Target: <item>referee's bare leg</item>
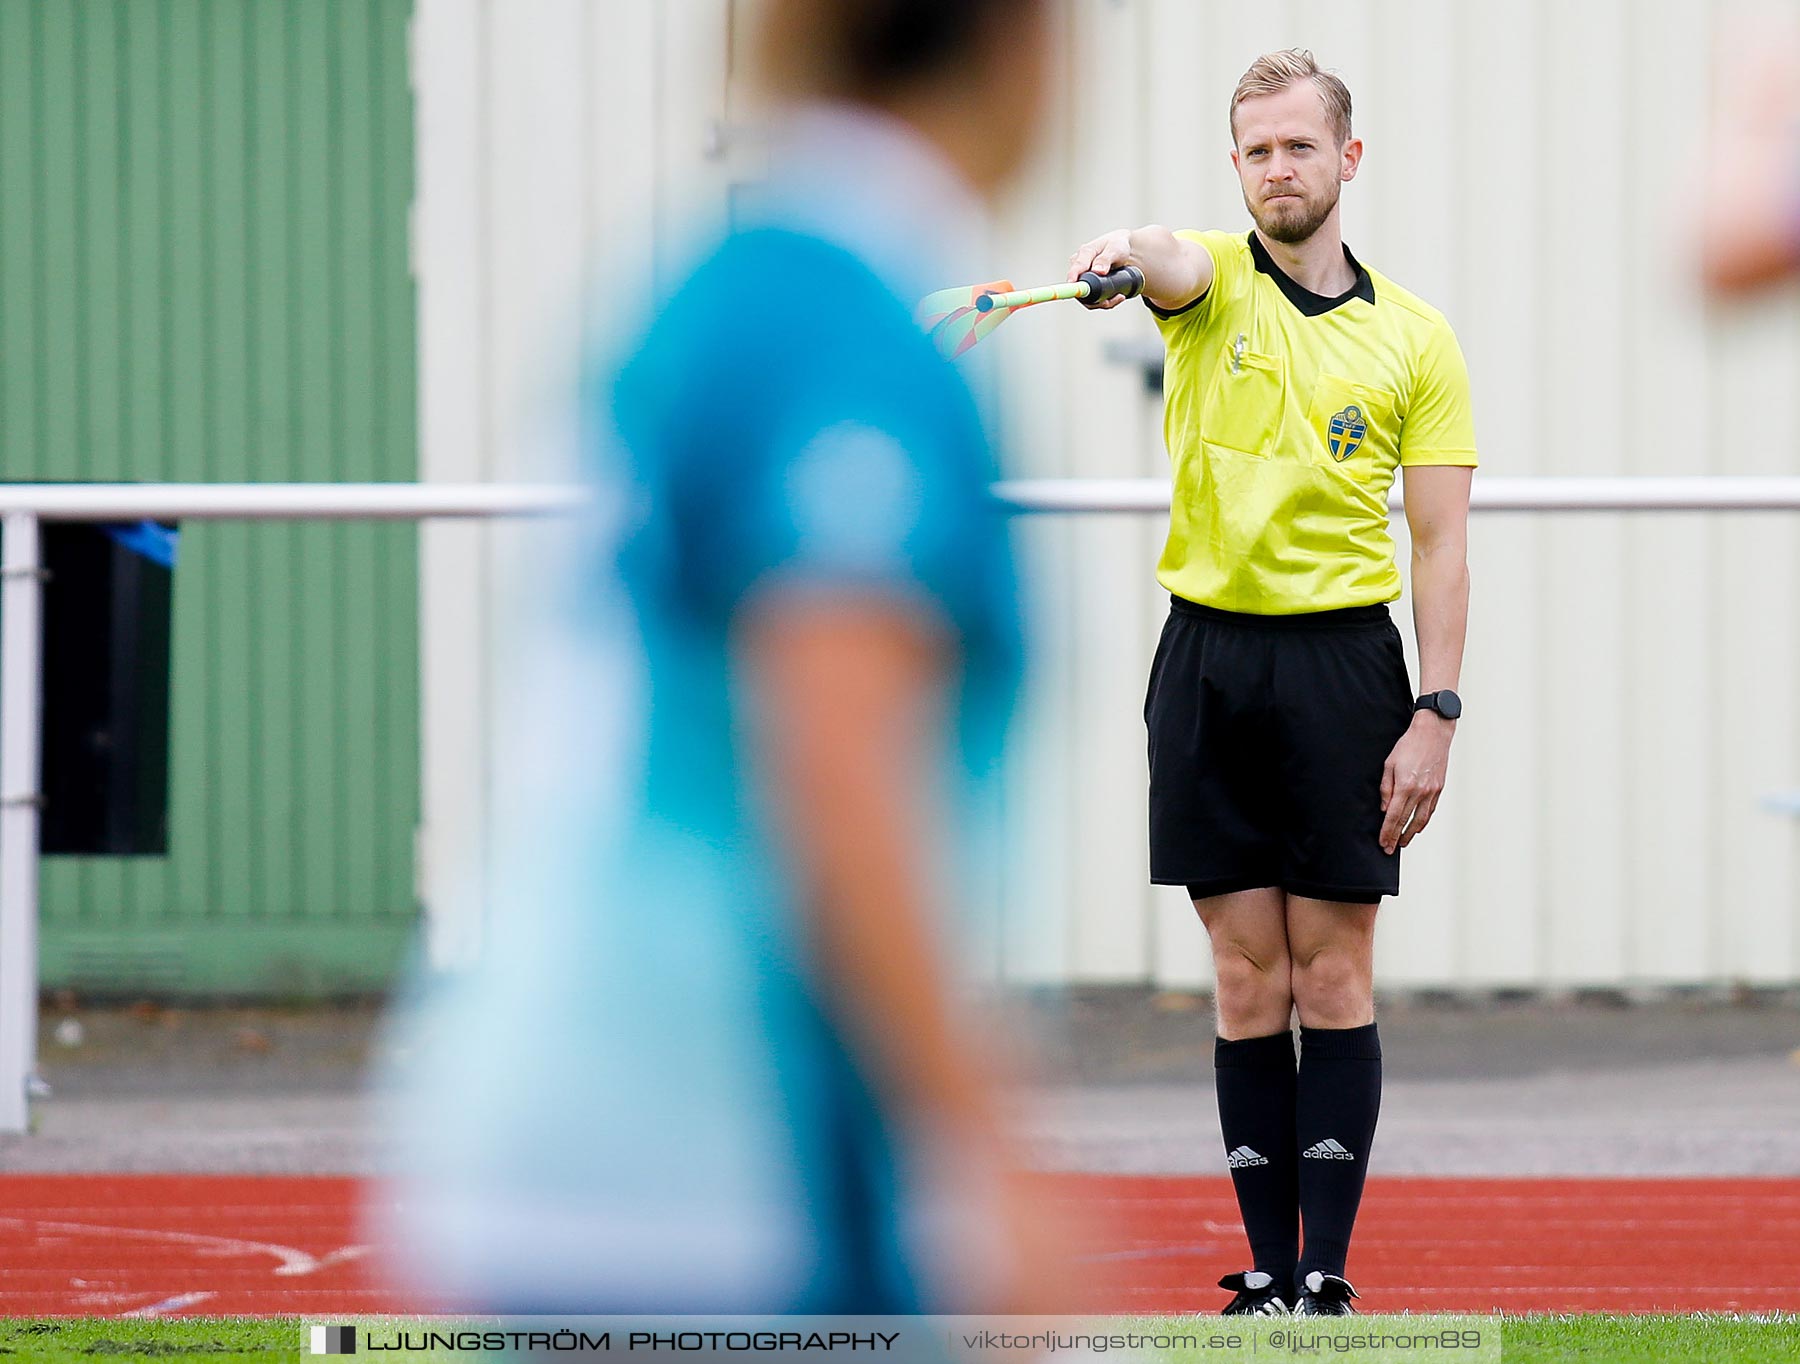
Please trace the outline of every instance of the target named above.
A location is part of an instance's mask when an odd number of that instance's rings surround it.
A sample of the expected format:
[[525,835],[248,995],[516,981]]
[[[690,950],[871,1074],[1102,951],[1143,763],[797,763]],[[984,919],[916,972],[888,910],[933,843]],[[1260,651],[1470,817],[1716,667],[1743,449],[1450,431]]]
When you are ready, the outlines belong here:
[[1292,962],[1292,993],[1302,1029],[1350,1029],[1373,1023],[1373,943],[1377,905],[1336,902],[1285,895],[1285,930]]
[[1286,911],[1287,895],[1277,888],[1261,888],[1193,901],[1210,937],[1217,981],[1216,1004],[1219,1037],[1232,1040],[1261,1037],[1289,1030],[1294,1001]]

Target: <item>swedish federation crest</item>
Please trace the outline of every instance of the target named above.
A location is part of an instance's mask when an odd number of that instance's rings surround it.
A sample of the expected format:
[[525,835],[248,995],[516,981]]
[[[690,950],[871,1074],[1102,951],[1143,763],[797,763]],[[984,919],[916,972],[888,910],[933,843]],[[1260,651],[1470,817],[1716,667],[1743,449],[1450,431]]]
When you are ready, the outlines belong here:
[[1355,453],[1367,435],[1367,422],[1360,408],[1353,403],[1332,416],[1329,421],[1327,441],[1330,453],[1335,460],[1342,462]]

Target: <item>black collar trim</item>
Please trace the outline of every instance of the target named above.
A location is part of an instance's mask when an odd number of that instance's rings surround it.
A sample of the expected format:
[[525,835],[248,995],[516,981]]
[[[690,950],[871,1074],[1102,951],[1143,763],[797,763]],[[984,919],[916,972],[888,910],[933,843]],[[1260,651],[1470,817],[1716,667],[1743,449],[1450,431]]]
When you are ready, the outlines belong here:
[[1336,297],[1327,297],[1308,290],[1289,277],[1272,259],[1256,232],[1251,231],[1248,240],[1256,270],[1272,277],[1284,295],[1303,315],[1311,317],[1323,315],[1353,299],[1361,299],[1371,305],[1377,303],[1371,277],[1352,254],[1347,246],[1343,247],[1346,260],[1356,273],[1354,283],[1348,291]]

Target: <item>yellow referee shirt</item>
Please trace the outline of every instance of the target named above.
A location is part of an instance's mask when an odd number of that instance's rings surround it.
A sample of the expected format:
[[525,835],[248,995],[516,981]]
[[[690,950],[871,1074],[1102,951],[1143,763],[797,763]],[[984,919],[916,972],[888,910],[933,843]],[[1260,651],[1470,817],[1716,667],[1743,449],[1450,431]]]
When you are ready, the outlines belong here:
[[1350,292],[1333,300],[1306,291],[1278,268],[1254,234],[1182,231],[1176,235],[1203,244],[1214,260],[1214,281],[1203,298],[1171,314],[1152,307],[1165,341],[1165,439],[1174,474],[1170,534],[1158,567],[1158,580],[1176,596],[1219,609],[1256,614],[1299,614],[1393,601],[1402,593],[1386,503],[1398,467],[1404,465],[1477,465],[1467,372],[1456,338],[1442,314],[1348,256],[1357,278]]

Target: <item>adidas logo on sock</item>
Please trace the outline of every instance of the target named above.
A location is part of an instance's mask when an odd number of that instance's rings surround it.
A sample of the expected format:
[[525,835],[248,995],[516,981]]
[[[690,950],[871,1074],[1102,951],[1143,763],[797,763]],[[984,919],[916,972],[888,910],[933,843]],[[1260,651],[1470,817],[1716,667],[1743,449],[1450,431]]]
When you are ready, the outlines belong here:
[[1302,1158],[1340,1160],[1355,1160],[1355,1156],[1334,1139],[1326,1138],[1302,1153]]
[[1269,1160],[1246,1145],[1241,1145],[1228,1153],[1228,1164],[1231,1169],[1268,1164]]

